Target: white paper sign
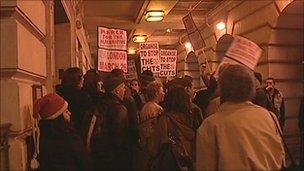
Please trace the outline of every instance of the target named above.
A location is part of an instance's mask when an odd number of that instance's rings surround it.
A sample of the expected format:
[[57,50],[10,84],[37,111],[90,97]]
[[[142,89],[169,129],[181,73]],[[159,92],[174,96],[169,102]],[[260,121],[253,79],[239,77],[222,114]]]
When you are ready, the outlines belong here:
[[176,68],[177,54],[177,50],[160,50],[160,69],[159,76],[162,77],[168,77],[175,76],[176,74]]
[[243,37],[239,36],[235,36],[233,41],[231,45],[227,51],[224,58],[229,58],[238,62],[241,64],[245,65],[251,69],[254,70],[254,69],[257,64],[259,59],[262,52],[262,50],[258,45],[251,41]]
[[121,69],[126,73],[127,71],[127,52],[125,51],[117,51],[101,49],[98,49],[98,70],[101,71],[110,72],[114,69],[116,68]]
[[107,49],[122,50],[127,50],[127,34],[125,30],[117,29],[110,29],[102,27],[98,27],[98,47],[101,48]]
[[141,70],[142,73],[145,70],[150,70],[154,73],[159,73],[160,69],[159,60],[159,46],[158,42],[148,42],[144,43],[140,43],[139,47],[140,51]]
[[189,39],[194,50],[196,51],[201,49],[205,47],[206,45],[203,38],[202,38],[201,34],[196,25],[192,17],[191,13],[189,13],[189,14],[182,18],[182,20],[186,29],[188,36]]
[[125,75],[127,80],[138,79],[136,67],[135,62],[135,60],[128,60],[128,71],[126,75]]

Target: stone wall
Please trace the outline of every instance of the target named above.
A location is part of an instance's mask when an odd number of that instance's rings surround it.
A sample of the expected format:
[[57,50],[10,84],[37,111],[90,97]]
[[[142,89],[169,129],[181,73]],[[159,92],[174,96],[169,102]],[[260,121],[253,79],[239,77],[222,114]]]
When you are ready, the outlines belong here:
[[[284,130],[284,134],[295,157],[298,157],[299,151],[299,131],[297,125],[298,122],[297,117],[299,112],[300,98],[303,97],[303,64],[300,63],[303,61],[303,1],[297,0],[288,0],[284,1],[278,0],[270,0],[248,1],[244,0],[240,1],[236,1],[230,0],[222,3],[208,14],[207,19],[201,19],[208,22],[198,27],[207,46],[203,49],[206,55],[197,55],[200,66],[206,57],[213,72],[219,63],[215,56],[216,43],[223,34],[240,35],[250,39],[259,45],[262,49],[262,55],[255,70],[262,73],[264,81],[268,77],[274,77],[276,80],[276,87],[283,92],[286,102],[286,124]],[[186,53],[183,43],[176,48],[179,49],[178,69],[178,74],[187,70],[196,70],[197,67],[186,69],[185,64]],[[226,22],[226,29],[219,31],[214,26],[221,21]],[[182,43],[188,41],[185,33],[181,38]],[[295,6],[299,8],[294,7],[290,10],[295,12],[286,12],[290,6]]]
[[[63,42],[55,41],[54,10],[54,0],[1,0],[1,17],[0,21],[1,33],[1,78],[0,82],[1,90],[1,103],[0,124],[11,123],[12,125],[9,132],[9,170],[28,170],[28,147],[26,139],[31,135],[32,121],[32,108],[34,99],[53,91],[55,84],[59,83],[58,74],[58,68],[59,57],[65,59],[61,64],[63,69],[70,67],[77,66],[86,70],[93,66],[89,46],[86,38],[86,34],[82,25],[82,21],[81,12],[82,4],[77,1],[59,1],[63,4],[64,11],[69,18],[70,24],[69,28],[60,34],[70,33],[67,39],[68,43],[63,46],[58,46]],[[77,51],[80,55],[76,54],[76,41],[82,46]],[[66,54],[60,55],[55,53],[56,48]]]

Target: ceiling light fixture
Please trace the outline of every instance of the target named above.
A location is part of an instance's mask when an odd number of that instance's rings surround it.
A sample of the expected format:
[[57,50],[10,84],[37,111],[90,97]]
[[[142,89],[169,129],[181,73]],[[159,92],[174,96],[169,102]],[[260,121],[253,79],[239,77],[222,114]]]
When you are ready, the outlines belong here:
[[146,21],[151,22],[162,21],[164,17],[164,11],[162,10],[148,10],[146,13],[145,17]]
[[147,35],[134,35],[132,40],[134,41],[132,42],[138,43],[142,43],[146,41],[147,37]]
[[128,54],[136,54],[136,49],[132,48],[129,48],[128,50]]
[[216,28],[219,30],[222,30],[226,28],[226,26],[224,22],[218,22],[220,23],[216,24]]

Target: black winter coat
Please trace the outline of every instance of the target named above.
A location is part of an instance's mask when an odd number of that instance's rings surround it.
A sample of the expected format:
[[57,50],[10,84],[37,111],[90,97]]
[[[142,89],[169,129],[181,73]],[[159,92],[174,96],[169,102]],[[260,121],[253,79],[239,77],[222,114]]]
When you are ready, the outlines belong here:
[[57,131],[53,131],[55,130],[54,126],[47,123],[48,121],[44,123],[40,124],[40,129],[41,133],[40,140],[40,153],[38,158],[40,165],[38,170],[51,170],[49,171],[58,170],[92,170],[92,164],[87,153],[83,144],[79,136],[75,132],[71,131],[65,131],[61,130]]
[[71,119],[75,129],[78,134],[80,134],[83,120],[85,113],[85,112],[89,110],[91,101],[89,97],[83,90],[74,88],[74,87],[65,86],[61,86],[61,87],[56,89],[56,92],[68,102],[68,108],[71,113]]
[[95,165],[96,169],[101,170],[129,170],[131,167],[131,161],[132,151],[130,145],[129,119],[128,112],[122,101],[113,95],[111,94],[105,94],[104,100],[102,104],[98,106],[98,116],[101,121],[98,125],[95,126],[94,131],[91,142],[91,155]]

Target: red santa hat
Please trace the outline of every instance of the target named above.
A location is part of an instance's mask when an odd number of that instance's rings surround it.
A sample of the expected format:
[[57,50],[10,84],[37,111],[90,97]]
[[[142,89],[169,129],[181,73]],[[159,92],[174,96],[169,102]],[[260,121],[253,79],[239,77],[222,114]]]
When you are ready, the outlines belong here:
[[58,94],[54,93],[50,93],[37,100],[34,104],[33,109],[34,124],[33,127],[33,137],[34,141],[35,151],[33,155],[33,159],[32,159],[30,164],[32,169],[36,169],[39,167],[39,163],[37,159],[36,159],[39,153],[39,146],[40,132],[38,124],[39,119],[46,120],[51,120],[56,118],[62,114],[68,107],[68,103],[61,97]]
[[33,117],[37,119],[42,118],[40,119],[47,120],[54,119],[61,115],[67,108],[68,107],[68,103],[61,97],[58,94],[54,93],[50,93],[39,99],[35,102],[33,112]]

